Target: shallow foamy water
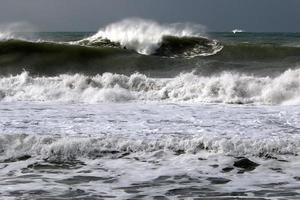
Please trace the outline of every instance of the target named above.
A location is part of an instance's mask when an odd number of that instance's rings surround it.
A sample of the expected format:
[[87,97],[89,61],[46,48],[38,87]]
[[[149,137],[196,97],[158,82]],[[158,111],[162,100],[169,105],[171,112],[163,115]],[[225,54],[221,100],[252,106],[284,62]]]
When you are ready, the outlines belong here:
[[[0,195],[5,199],[61,199],[65,198],[82,199],[138,199],[142,198],[159,199],[186,198],[190,197],[230,199],[235,198],[296,199],[300,198],[300,161],[298,155],[300,151],[300,114],[298,106],[256,106],[212,104],[203,105],[195,104],[147,103],[140,102],[120,103],[80,104],[17,102],[2,102],[0,106],[0,172],[1,180]],[[253,162],[239,166],[238,162],[246,158]]]

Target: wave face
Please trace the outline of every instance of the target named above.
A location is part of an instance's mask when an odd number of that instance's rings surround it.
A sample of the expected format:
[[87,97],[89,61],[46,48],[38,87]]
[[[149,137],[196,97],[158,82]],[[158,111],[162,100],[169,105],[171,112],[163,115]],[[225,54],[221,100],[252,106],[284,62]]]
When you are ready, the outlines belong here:
[[79,75],[62,75],[54,77],[32,77],[26,72],[16,76],[4,77],[0,79],[0,97],[2,101],[50,101],[73,102],[85,102],[90,103],[105,102],[145,101],[194,102],[248,104],[246,103],[269,104],[300,104],[300,69],[296,70],[289,70],[278,76],[273,78],[267,77],[259,77],[230,73],[224,73],[220,75],[208,77],[204,76],[199,76],[192,73],[183,74],[171,79],[158,79],[150,78],[142,74],[137,73],[127,76],[118,74],[106,73],[102,75],[91,76]]

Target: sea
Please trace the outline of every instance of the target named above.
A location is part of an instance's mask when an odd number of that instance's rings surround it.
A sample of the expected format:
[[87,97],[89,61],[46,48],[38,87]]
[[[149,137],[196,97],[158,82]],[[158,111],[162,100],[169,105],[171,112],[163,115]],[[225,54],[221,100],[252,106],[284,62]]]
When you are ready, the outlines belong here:
[[117,199],[209,199],[230,200],[235,199],[267,200],[300,199],[300,33],[255,33],[243,31],[213,32],[204,31],[202,26],[189,23],[161,24],[150,20],[138,19],[126,19],[100,28],[98,32],[27,32],[0,29],[0,200],[61,200],[65,199],[84,200]]

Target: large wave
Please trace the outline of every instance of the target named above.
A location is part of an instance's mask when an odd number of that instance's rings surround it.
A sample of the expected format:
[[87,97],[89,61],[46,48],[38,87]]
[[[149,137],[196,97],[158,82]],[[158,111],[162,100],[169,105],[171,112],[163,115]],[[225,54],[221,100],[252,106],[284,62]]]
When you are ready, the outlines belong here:
[[[127,19],[111,24],[100,30],[92,36],[74,43],[77,44],[83,44],[93,46],[101,44],[101,45],[106,44],[112,46],[119,47],[119,46],[136,51],[141,54],[150,55],[152,54],[175,57],[180,56],[190,57],[208,55],[212,55],[221,50],[222,46],[215,40],[210,40],[204,36],[204,27],[200,25],[187,23],[164,24],[160,24],[154,21],[135,18]],[[166,48],[169,54],[165,53]],[[177,50],[173,48],[177,46]]]
[[84,102],[88,103],[105,102],[136,101],[159,101],[182,102],[215,103],[240,103],[244,104],[248,103],[267,104],[300,104],[300,69],[295,70],[288,70],[282,74],[274,78],[268,77],[258,77],[236,73],[225,72],[220,75],[210,76],[199,76],[192,73],[186,73],[170,79],[158,79],[150,78],[142,74],[138,73],[127,76],[118,74],[106,73],[102,75],[88,76],[78,74],[72,75],[63,75],[52,77],[31,77],[27,71],[17,76],[3,77],[0,80],[0,99],[3,101],[50,101],[73,102]]
[[174,57],[181,57],[188,58],[198,56],[202,56],[213,55],[222,49],[222,46],[215,40],[211,40],[204,36],[204,27],[200,25],[185,23],[179,23],[162,25],[154,21],[135,18],[127,19],[109,25],[101,29],[95,35],[82,39],[82,40],[70,42],[64,41],[59,42],[49,41],[37,38],[34,39],[27,37],[30,32],[27,30],[32,30],[29,25],[25,25],[20,23],[10,24],[4,27],[0,27],[0,41],[15,40],[23,40],[39,43],[52,43],[80,45],[85,46],[103,48],[107,47],[114,48],[124,48],[129,49],[141,54]]

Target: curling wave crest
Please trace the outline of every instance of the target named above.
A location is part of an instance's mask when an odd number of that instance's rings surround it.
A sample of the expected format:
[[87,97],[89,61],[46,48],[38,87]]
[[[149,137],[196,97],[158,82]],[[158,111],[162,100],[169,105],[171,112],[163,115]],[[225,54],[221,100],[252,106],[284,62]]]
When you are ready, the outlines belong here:
[[51,77],[31,77],[27,71],[15,76],[3,77],[0,80],[0,99],[3,101],[48,101],[93,103],[102,102],[149,101],[187,102],[204,103],[240,103],[245,104],[249,103],[266,104],[291,104],[296,105],[300,103],[300,69],[294,70],[288,70],[276,77],[259,77],[234,73],[225,72],[219,75],[209,76],[200,76],[193,73],[183,73],[174,78],[151,78],[139,73],[128,76],[118,74],[104,73],[103,75],[89,76],[77,74],[73,75],[62,75]]

